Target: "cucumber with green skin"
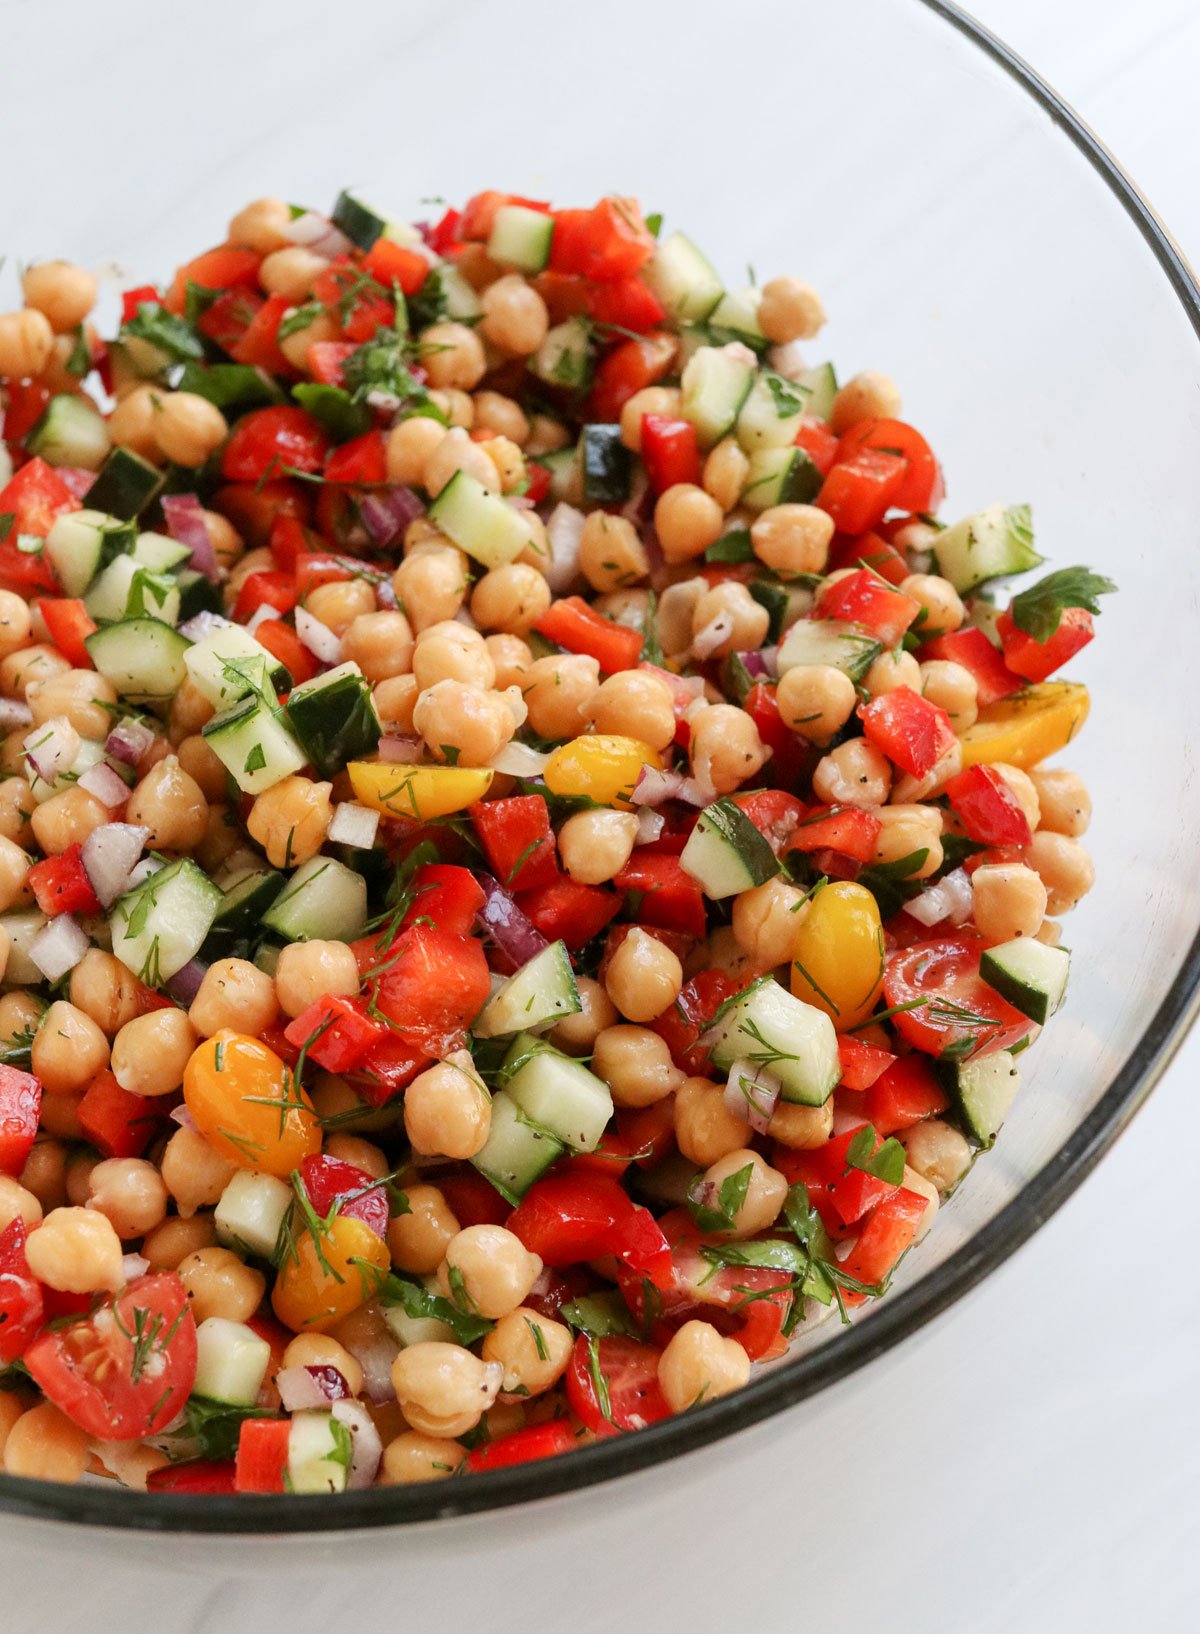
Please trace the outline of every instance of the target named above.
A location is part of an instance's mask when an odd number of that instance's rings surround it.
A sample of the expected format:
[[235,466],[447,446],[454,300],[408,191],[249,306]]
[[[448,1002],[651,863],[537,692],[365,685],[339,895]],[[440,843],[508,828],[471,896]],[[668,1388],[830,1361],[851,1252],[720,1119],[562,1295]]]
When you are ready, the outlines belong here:
[[165,473],[127,447],[119,446],[113,449],[88,493],[90,508],[108,513],[120,519],[133,519],[142,513],[161,492],[165,482]]

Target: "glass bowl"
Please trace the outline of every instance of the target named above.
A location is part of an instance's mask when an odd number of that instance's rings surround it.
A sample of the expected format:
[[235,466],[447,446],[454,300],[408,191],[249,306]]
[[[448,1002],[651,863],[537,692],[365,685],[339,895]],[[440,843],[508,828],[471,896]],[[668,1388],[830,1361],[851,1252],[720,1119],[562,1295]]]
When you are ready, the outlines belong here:
[[[491,183],[574,203],[619,187],[684,227],[736,283],[746,261],[766,274],[795,270],[821,288],[833,318],[811,358],[885,370],[902,384],[907,414],[927,433],[946,465],[951,516],[997,500],[1033,502],[1038,542],[1055,567],[1081,561],[1117,579],[1095,643],[1071,671],[1093,688],[1092,722],[1066,758],[1094,791],[1097,889],[1067,924],[1075,952],[1069,1001],[1029,1059],[1024,1089],[999,1141],[901,1267],[890,1296],[846,1331],[831,1321],[742,1391],[647,1430],[548,1462],[451,1482],[323,1498],[191,1499],[0,1478],[0,1509],[102,1527],[247,1534],[393,1526],[523,1503],[599,1483],[713,1444],[842,1379],[943,1311],[1011,1254],[1079,1185],[1144,1101],[1192,1015],[1200,976],[1200,798],[1184,709],[1163,709],[1193,638],[1200,565],[1193,538],[1200,509],[1200,292],[1164,230],[1100,143],[1031,71],[964,14],[938,0],[851,0],[813,16],[790,0],[750,0],[737,24],[753,49],[726,56],[714,36],[715,8],[608,0],[604,37],[639,41],[637,49],[602,50],[584,13],[559,7],[552,32],[537,0],[509,0],[504,27],[485,36],[439,30],[429,6],[393,8],[370,61],[356,62],[353,118],[329,95],[319,52],[251,84],[252,49],[231,61],[216,31],[189,44],[196,83],[221,75],[238,120],[220,128],[203,98],[175,108],[174,142],[146,145],[135,99],[105,107],[106,142],[41,127],[39,162],[7,178],[13,252],[97,263],[118,253],[135,281],[165,273],[220,228],[242,201],[268,190],[322,203],[348,182],[400,210],[434,187],[457,199]],[[113,174],[113,153],[136,153],[137,173]],[[22,91],[0,115],[18,128]],[[536,96],[517,95],[534,68]]]

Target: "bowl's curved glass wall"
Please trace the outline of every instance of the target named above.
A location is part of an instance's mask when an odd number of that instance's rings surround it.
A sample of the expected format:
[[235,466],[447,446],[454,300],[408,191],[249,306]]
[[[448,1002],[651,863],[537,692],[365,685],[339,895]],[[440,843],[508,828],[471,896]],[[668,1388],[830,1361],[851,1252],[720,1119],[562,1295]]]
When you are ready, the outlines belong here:
[[[176,168],[188,141],[139,154],[139,187],[114,179],[106,145],[59,155],[8,179],[11,252],[98,261],[117,253],[138,279],[164,273],[267,185],[321,204],[352,174],[387,204],[410,209],[429,190],[457,198],[492,183],[573,203],[621,187],[687,230],[735,283],[748,263],[762,275],[795,270],[823,290],[832,319],[810,356],[835,358],[843,372],[877,366],[902,383],[906,412],[928,435],[946,464],[951,516],[997,500],[1032,502],[1039,544],[1056,566],[1082,562],[1112,575],[1121,591],[1106,601],[1099,640],[1071,669],[1093,689],[1093,719],[1067,758],[1094,791],[1097,891],[1066,924],[1074,956],[1070,1001],[1028,1063],[1026,1085],[995,1152],[978,1165],[881,1307],[848,1334],[827,1323],[807,1348],[741,1393],[646,1433],[537,1467],[476,1480],[327,1500],[191,1503],[102,1490],[62,1490],[0,1477],[0,1507],[111,1524],[249,1529],[384,1524],[548,1494],[698,1445],[817,1389],[909,1330],[997,1262],[1059,1202],[1139,1099],[1195,984],[1187,964],[1200,920],[1200,800],[1185,672],[1196,644],[1200,579],[1200,361],[1194,290],[1105,164],[974,39],[918,0],[852,0],[820,10],[788,0],[748,0],[738,8],[738,36],[754,48],[727,54],[691,5],[608,0],[603,37],[654,48],[620,51],[619,93],[602,38],[587,61],[573,32],[561,59],[538,0],[510,0],[505,29],[461,41],[429,5],[390,9],[372,56],[356,64],[355,152],[327,95],[257,82],[245,116],[219,135],[206,123],[207,162],[194,178]],[[452,59],[455,100],[472,118],[446,119],[443,86]],[[529,93],[529,39],[539,39],[535,97]]]

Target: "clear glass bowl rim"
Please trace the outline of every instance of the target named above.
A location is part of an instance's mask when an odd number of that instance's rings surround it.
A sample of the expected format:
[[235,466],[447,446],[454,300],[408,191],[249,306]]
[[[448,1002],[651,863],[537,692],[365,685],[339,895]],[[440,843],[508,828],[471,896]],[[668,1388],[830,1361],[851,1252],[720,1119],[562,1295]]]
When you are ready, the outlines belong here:
[[[0,1512],[81,1525],[155,1532],[229,1534],[329,1532],[409,1525],[503,1508],[594,1485],[707,1446],[802,1401],[859,1369],[933,1319],[1003,1263],[1073,1194],[1127,1126],[1155,1086],[1200,1008],[1200,930],[1170,988],[1098,1104],[1022,1191],[940,1266],[873,1312],[870,1321],[847,1330],[792,1365],[763,1375],[739,1392],[632,1435],[597,1442],[564,1457],[453,1481],[327,1496],[208,1497],[136,1493],[113,1487],[75,1487],[0,1475]],[[1146,242],[1200,339],[1200,287],[1169,233],[1118,163],[1078,115],[1011,49],[950,0],[921,0],[922,5],[953,27],[1002,68],[1045,111],[1099,174]]]

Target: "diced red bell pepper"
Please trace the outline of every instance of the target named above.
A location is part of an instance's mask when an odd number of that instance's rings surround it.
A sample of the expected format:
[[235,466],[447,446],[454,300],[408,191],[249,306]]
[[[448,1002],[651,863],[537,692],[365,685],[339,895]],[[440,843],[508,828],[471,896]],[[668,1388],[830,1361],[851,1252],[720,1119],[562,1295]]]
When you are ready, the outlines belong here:
[[383,483],[386,479],[386,457],[382,432],[372,430],[331,450],[326,459],[325,476],[328,481],[341,484],[370,484]]
[[1094,623],[1092,614],[1084,608],[1068,607],[1063,610],[1058,627],[1046,642],[1042,642],[1017,627],[1009,611],[1002,613],[997,621],[997,630],[1003,644],[1004,660],[1007,668],[1031,683],[1041,682],[1058,670],[1094,638]]
[[316,677],[320,667],[314,656],[303,644],[293,628],[279,620],[264,620],[254,631],[255,639],[287,668],[295,685]]
[[[877,1206],[841,1267],[845,1274],[867,1285],[882,1284],[914,1241],[921,1221],[929,1205],[927,1197],[900,1187]],[[846,1305],[858,1305],[867,1296],[847,1290],[843,1295]]]
[[526,496],[533,505],[540,504],[548,495],[551,482],[551,474],[548,468],[534,460],[527,462],[527,485]]
[[379,1237],[386,1237],[390,1213],[388,1190],[367,1171],[350,1162],[323,1154],[310,1154],[301,1160],[299,1171],[304,1190],[316,1213],[324,1219],[335,1205],[339,1214],[358,1219]]
[[[844,1225],[853,1225],[880,1201],[893,1193],[898,1187],[860,1169],[850,1167],[847,1161],[848,1149],[863,1127],[859,1124],[832,1138],[825,1146],[810,1154],[815,1168],[824,1184],[826,1198]],[[876,1129],[873,1151],[877,1151],[882,1143],[880,1132]]]
[[702,471],[696,428],[690,421],[657,414],[645,414],[642,418],[641,455],[651,487],[657,495],[679,483],[700,484]]
[[786,789],[795,785],[803,774],[810,756],[809,748],[782,719],[778,706],[775,686],[757,682],[747,692],[743,707],[753,720],[763,744],[773,752],[762,773],[775,785]]
[[913,513],[936,512],[944,497],[944,485],[940,468],[926,440],[910,424],[892,419],[865,419],[852,426],[840,439],[837,457],[839,462],[853,459],[863,450],[873,450],[900,456],[906,464],[906,476],[889,503],[896,508]]
[[666,1158],[675,1149],[674,1114],[674,1097],[669,1096],[644,1108],[618,1108],[616,1115],[616,1130],[631,1151],[633,1162],[641,1167],[652,1166]]
[[313,280],[312,297],[324,305],[328,313],[335,315],[346,339],[362,343],[372,338],[379,329],[393,326],[395,315],[393,302],[363,276],[363,270],[348,258],[340,258],[332,263]]
[[49,387],[40,381],[34,380],[25,382],[9,380],[6,384],[7,402],[3,410],[3,437],[10,444],[21,443],[37,423],[48,404],[52,394]]
[[300,558],[323,551],[323,542],[292,515],[280,514],[271,526],[268,542],[268,546],[278,568],[294,575],[296,564]]
[[316,382],[340,387],[344,385],[344,365],[347,358],[358,350],[358,345],[351,341],[322,341],[312,343],[306,354],[309,373]]
[[411,1044],[390,1032],[369,1049],[352,1079],[356,1092],[372,1106],[381,1107],[387,1103],[432,1062],[433,1056],[421,1046]]
[[364,1001],[360,999],[326,995],[316,1001],[288,1024],[284,1035],[297,1050],[308,1044],[307,1056],[329,1072],[340,1074],[356,1069],[372,1047],[388,1036],[390,1029],[367,1014]]
[[789,842],[792,849],[808,853],[831,849],[864,865],[873,858],[881,826],[879,819],[871,813],[856,807],[836,805],[815,809],[799,821]]
[[911,573],[910,565],[904,555],[892,544],[878,533],[872,531],[859,536],[836,534],[831,544],[825,571],[830,573],[846,568],[866,567],[893,586],[899,586]]
[[230,481],[257,483],[275,475],[285,475],[289,468],[309,474],[321,472],[328,445],[326,435],[315,419],[301,408],[290,405],[279,405],[252,411],[237,422],[224,449],[221,466],[223,476]]
[[285,1490],[289,1447],[290,1419],[246,1419],[240,1427],[237,1450],[235,1478],[236,1490],[240,1493],[279,1493]]
[[122,1088],[111,1071],[106,1068],[91,1081],[77,1107],[78,1121],[87,1139],[107,1157],[139,1157],[160,1125],[165,1114],[160,1098],[138,1096]]
[[74,598],[39,599],[37,606],[43,617],[53,644],[76,669],[89,669],[94,667],[85,644],[86,637],[98,629],[88,613],[82,600]]
[[477,913],[486,900],[484,892],[468,869],[456,864],[423,864],[415,872],[410,883],[412,901],[402,921],[402,927],[407,928],[421,919],[431,919],[441,930],[467,937],[472,933]]
[[598,1174],[578,1173],[547,1177],[533,1185],[507,1221],[508,1228],[552,1269],[613,1254],[633,1271],[664,1287],[670,1278],[670,1248],[663,1233],[647,1210],[637,1206],[617,1180]]
[[606,1130],[593,1152],[575,1154],[559,1159],[551,1173],[557,1174],[585,1172],[596,1173],[619,1180],[633,1163],[635,1155],[640,1149],[630,1136],[619,1132],[615,1127]]
[[15,1177],[21,1174],[37,1133],[42,1087],[37,1076],[7,1065],[0,1065],[0,1173]]
[[935,637],[920,648],[917,655],[919,661],[944,660],[958,663],[972,674],[976,681],[979,707],[983,707],[1017,693],[1025,683],[1024,678],[1009,669],[1004,657],[979,628],[970,627]]
[[482,1443],[467,1453],[466,1468],[476,1473],[494,1469],[506,1468],[560,1455],[573,1449],[577,1443],[569,1418],[561,1417],[521,1428],[490,1442]]
[[645,226],[637,200],[613,196],[603,199],[589,211],[567,210],[557,212],[555,232],[551,243],[550,266],[555,271],[577,274],[596,282],[608,282],[632,278],[654,253],[656,241]]
[[179,316],[185,311],[188,283],[210,290],[227,290],[239,285],[252,285],[256,283],[262,256],[256,251],[232,245],[222,245],[203,253],[179,268],[162,302],[167,310]]
[[860,1040],[849,1034],[838,1034],[838,1048],[842,1071],[841,1086],[851,1091],[861,1091],[869,1089],[897,1058],[891,1052]]
[[770,788],[733,795],[733,800],[770,844],[776,855],[782,855],[789,847],[792,834],[807,812],[804,804],[794,795],[782,789]]
[[547,802],[541,795],[534,794],[476,803],[468,811],[496,878],[504,888],[513,893],[536,889],[550,884],[559,877],[556,847]]
[[315,589],[325,584],[348,581],[361,571],[361,564],[353,558],[326,552],[312,552],[296,556],[293,571],[298,598],[302,599]]
[[872,632],[889,648],[897,645],[920,612],[920,604],[913,598],[883,583],[875,573],[866,569],[859,569],[825,589],[817,602],[816,612],[819,617],[860,624]]
[[122,322],[127,323],[135,319],[139,307],[144,304],[161,304],[160,294],[156,286],[144,285],[122,292],[121,298],[122,310]]
[[399,934],[381,967],[365,981],[385,1022],[404,1043],[437,1055],[459,1046],[464,1030],[471,1024],[490,995],[490,975],[481,943],[473,937],[459,936],[435,926],[417,924]]
[[928,1057],[916,1053],[896,1059],[867,1089],[861,1101],[862,1118],[873,1126],[880,1135],[886,1137],[946,1110],[948,1099],[938,1080],[933,1065]]
[[246,623],[261,606],[270,606],[282,615],[290,611],[296,606],[297,597],[292,573],[276,570],[251,573],[243,581],[234,606],[234,619]]
[[254,290],[242,287],[229,290],[219,296],[197,321],[197,328],[209,339],[229,353],[242,341],[266,303]]
[[384,288],[390,290],[396,285],[407,298],[417,294],[423,286],[430,270],[429,262],[420,253],[382,236],[364,256],[363,269]]
[[684,871],[676,855],[646,854],[643,848],[637,848],[614,878],[614,884],[619,891],[639,893],[639,900],[633,916],[636,921],[650,927],[658,926],[697,938],[703,937],[707,928],[706,902],[703,891],[696,881]]
[[661,379],[672,366],[676,353],[675,336],[656,331],[639,339],[630,339],[618,345],[601,360],[596,369],[586,409],[586,417],[590,422],[613,423],[619,421],[621,408],[637,392]]
[[533,626],[538,632],[568,651],[594,657],[604,672],[610,674],[636,667],[641,657],[643,638],[641,632],[607,618],[597,612],[578,595],[553,601]]
[[666,310],[659,299],[639,276],[616,281],[584,285],[587,312],[594,321],[620,329],[642,334],[666,320]]
[[279,345],[278,331],[290,309],[290,302],[282,295],[272,294],[263,302],[242,335],[228,348],[234,360],[246,366],[259,367],[272,374],[294,376],[295,372]]
[[916,777],[924,777],[955,744],[955,736],[946,711],[905,685],[874,699],[858,710],[866,737],[898,767]]
[[34,865],[29,871],[28,883],[42,912],[51,918],[62,913],[90,915],[100,913],[100,905],[82,862],[80,844],[71,845],[60,854],[48,857]]
[[968,768],[948,782],[944,791],[970,839],[989,846],[1028,846],[1032,837],[1028,818],[1013,792],[998,771],[989,764],[977,764]]
[[548,941],[562,940],[570,951],[577,952],[602,931],[615,916],[622,901],[616,893],[599,887],[580,883],[564,875],[548,884],[520,894],[516,904]]
[[481,1224],[504,1225],[512,1211],[512,1205],[475,1169],[465,1164],[460,1169],[439,1172],[437,1183],[461,1228]]
[[213,508],[228,518],[249,546],[264,547],[269,544],[272,527],[280,515],[289,516],[303,524],[310,523],[313,509],[310,495],[299,481],[281,479],[255,483],[229,483],[218,489],[213,499]]
[[7,1365],[19,1359],[41,1330],[46,1315],[43,1289],[30,1270],[25,1255],[27,1232],[22,1218],[18,1214],[0,1232],[0,1364]]
[[426,233],[427,242],[437,255],[445,257],[462,241],[462,214],[454,208],[447,208],[443,216]]
[[18,542],[21,536],[44,539],[57,517],[81,509],[81,503],[58,473],[36,455],[23,465],[0,492],[0,516],[12,516],[12,522],[0,545],[0,575],[20,583],[56,590],[58,583],[49,560],[38,554],[22,550]]
[[905,481],[908,466],[902,457],[865,448],[846,461],[833,464],[814,503],[832,517],[838,529],[851,534],[862,534],[875,527],[893,504]]
[[823,477],[828,475],[837,458],[839,440],[825,422],[813,417],[804,417],[793,442],[807,452]]
[[704,1075],[710,1063],[709,1050],[698,1041],[711,1025],[717,1010],[746,985],[721,970],[708,969],[697,972],[684,986],[674,1004],[652,1022],[652,1027],[666,1042],[676,1066],[690,1075]]
[[235,1462],[196,1459],[150,1471],[146,1481],[146,1491],[208,1496],[221,1496],[232,1495],[238,1491]]
[[488,190],[475,195],[467,201],[458,220],[457,231],[461,240],[485,240],[490,236],[496,213],[502,206],[517,205],[546,214],[550,214],[550,205],[545,202],[529,199],[522,196],[493,190]]

